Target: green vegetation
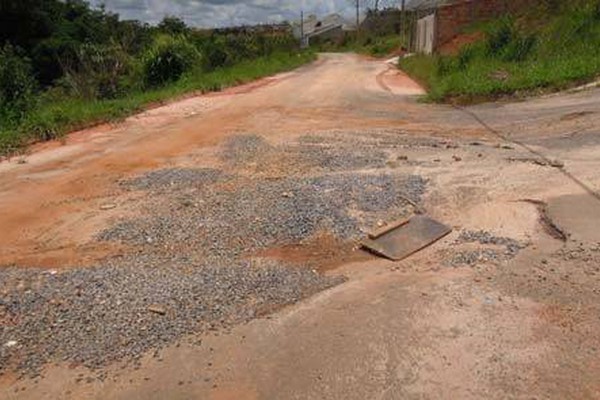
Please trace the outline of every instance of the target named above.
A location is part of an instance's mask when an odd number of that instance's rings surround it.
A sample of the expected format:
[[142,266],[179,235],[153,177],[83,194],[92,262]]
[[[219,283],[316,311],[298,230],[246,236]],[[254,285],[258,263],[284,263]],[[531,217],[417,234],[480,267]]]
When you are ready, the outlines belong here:
[[[375,11],[374,9],[368,8],[366,12],[366,17],[362,22],[360,32],[350,31],[344,32],[343,35],[325,38],[321,38],[317,37],[311,38],[311,46],[322,52],[352,52],[377,57],[384,57],[394,53],[406,47],[406,40],[403,38],[409,38],[408,28],[402,29],[402,15],[398,9],[394,7]],[[366,6],[373,5],[369,2],[365,2]]]
[[175,17],[166,17],[157,28],[134,21],[120,21],[118,16],[101,9],[93,9],[83,0],[8,0],[0,4],[0,155],[15,153],[29,143],[58,137],[68,131],[127,116],[149,105],[193,91],[212,91],[297,67],[314,59],[314,53],[300,51],[291,33],[285,32],[230,30],[226,32],[193,30]]
[[430,101],[442,101],[471,102],[511,95],[530,94],[538,91],[559,90],[594,79],[600,74],[600,0],[581,0],[570,2],[546,0],[537,8],[518,18],[508,17],[483,25],[486,39],[464,47],[456,56],[427,56],[419,55],[401,60],[400,67],[428,87]]
[[355,33],[351,33],[353,37],[334,50],[336,51],[353,52],[368,55],[375,57],[384,57],[402,48],[403,44],[401,36],[397,34],[392,34],[380,36],[364,32],[359,40],[356,40]]

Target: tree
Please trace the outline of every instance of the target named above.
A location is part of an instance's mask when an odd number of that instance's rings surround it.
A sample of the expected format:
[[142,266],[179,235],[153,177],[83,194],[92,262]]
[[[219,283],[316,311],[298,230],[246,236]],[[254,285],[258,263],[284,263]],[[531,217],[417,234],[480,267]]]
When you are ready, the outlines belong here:
[[167,16],[159,23],[158,28],[161,32],[166,33],[172,35],[181,35],[189,33],[189,29],[185,22],[180,18],[175,16]]

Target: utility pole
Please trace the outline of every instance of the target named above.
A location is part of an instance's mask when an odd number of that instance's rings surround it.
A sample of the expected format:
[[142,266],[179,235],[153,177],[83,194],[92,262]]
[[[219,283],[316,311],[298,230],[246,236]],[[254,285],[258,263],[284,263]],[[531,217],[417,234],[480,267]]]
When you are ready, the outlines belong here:
[[[401,5],[401,24],[402,40],[406,46],[407,33],[406,24],[407,21],[406,16],[406,0],[402,0]],[[409,47],[408,45],[407,48]]]
[[305,47],[304,30],[304,13],[302,9],[301,13],[300,28],[300,36],[301,34],[300,43],[300,47],[303,48]]
[[356,31],[357,41],[359,40],[360,36],[360,0],[356,0]]

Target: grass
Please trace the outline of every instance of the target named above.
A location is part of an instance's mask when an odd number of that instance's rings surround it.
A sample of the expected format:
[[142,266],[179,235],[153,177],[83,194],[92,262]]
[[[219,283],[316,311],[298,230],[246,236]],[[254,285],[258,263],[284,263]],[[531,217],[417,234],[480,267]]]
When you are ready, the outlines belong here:
[[49,97],[41,99],[40,104],[28,114],[26,118],[17,125],[3,128],[0,132],[0,157],[19,153],[28,145],[34,142],[58,138],[69,132],[106,122],[119,120],[136,113],[151,105],[180,97],[188,93],[217,91],[224,88],[249,82],[259,78],[290,70],[315,60],[317,54],[307,51],[296,53],[276,53],[267,57],[246,61],[227,68],[222,68],[209,73],[193,72],[182,77],[179,81],[158,89],[133,93],[126,97],[110,100],[53,99]]
[[358,53],[370,55],[376,57],[383,57],[388,55],[401,48],[403,44],[402,36],[398,35],[391,35],[388,36],[369,38],[362,43],[358,44],[354,44],[351,50]]
[[486,39],[462,49],[456,56],[430,56],[418,55],[401,60],[400,67],[429,89],[427,100],[440,102],[444,101],[469,103],[509,96],[518,96],[563,89],[595,79],[600,73],[600,12],[596,1],[584,1],[566,4],[557,12],[552,13],[537,9],[519,19],[504,18],[478,27],[486,32]]
[[384,57],[403,47],[403,42],[402,37],[398,34],[383,36],[372,36],[365,34],[361,39],[357,40],[354,33],[349,33],[343,44],[327,43],[315,44],[319,51],[324,52],[353,52],[367,55],[375,57]]

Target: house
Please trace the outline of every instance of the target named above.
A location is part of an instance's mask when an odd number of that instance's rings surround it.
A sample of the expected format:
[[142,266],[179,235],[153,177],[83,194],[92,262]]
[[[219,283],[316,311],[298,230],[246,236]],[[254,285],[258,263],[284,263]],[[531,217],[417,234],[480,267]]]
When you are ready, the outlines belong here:
[[518,12],[538,2],[533,0],[413,0],[408,5],[408,9],[414,17],[413,47],[417,52],[431,54],[441,47],[454,39],[462,32],[464,28],[476,22],[481,22],[493,19],[504,15]]
[[298,21],[293,24],[293,35],[299,39],[303,37],[304,43],[305,45],[309,45],[310,41],[317,38],[324,40],[336,40],[342,38],[345,32],[355,30],[355,27],[338,14],[331,14],[320,19],[315,15],[311,15],[304,19],[303,24]]

